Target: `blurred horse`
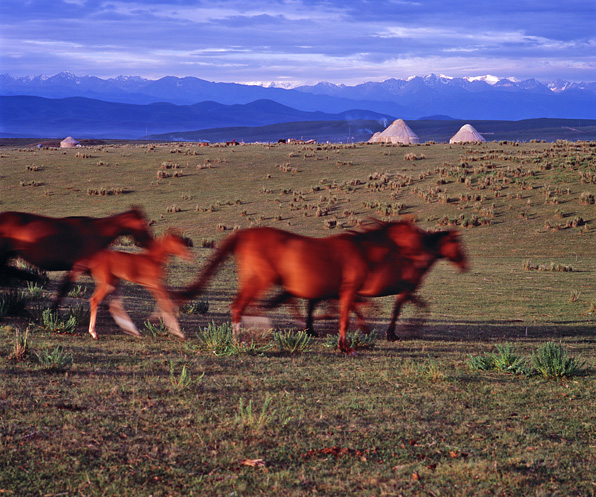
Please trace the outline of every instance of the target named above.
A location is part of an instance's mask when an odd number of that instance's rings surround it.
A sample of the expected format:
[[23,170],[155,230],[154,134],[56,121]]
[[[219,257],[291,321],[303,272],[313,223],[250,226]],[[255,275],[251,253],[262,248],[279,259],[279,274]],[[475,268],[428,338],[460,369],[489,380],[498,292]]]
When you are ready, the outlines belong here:
[[[76,264],[72,271],[78,276],[89,271],[97,286],[90,300],[91,313],[90,317],[89,332],[93,338],[97,339],[97,335],[95,330],[97,311],[99,305],[107,295],[115,291],[119,280],[125,280],[141,285],[153,295],[156,301],[169,332],[184,339],[184,335],[175,316],[176,308],[163,284],[165,266],[170,255],[176,255],[191,261],[192,257],[188,247],[190,241],[174,233],[167,233],[161,237],[154,239],[149,247],[144,251],[139,253],[131,253],[119,251],[105,250],[98,253],[92,257]],[[110,304],[110,313],[118,325],[127,333],[140,337],[140,333],[124,309],[121,299],[116,297]]]
[[319,301],[330,298],[339,298],[339,348],[345,353],[351,352],[347,345],[346,334],[350,316],[357,294],[366,283],[371,267],[381,262],[398,248],[405,253],[414,255],[422,249],[420,230],[411,223],[404,221],[385,223],[379,221],[363,232],[351,231],[325,238],[312,238],[269,227],[260,227],[241,230],[225,239],[213,258],[202,271],[197,281],[186,289],[175,294],[180,299],[189,299],[202,291],[215,271],[231,254],[235,255],[239,288],[231,307],[232,319],[236,332],[240,331],[241,318],[247,306],[274,285],[280,285],[290,294],[296,297]]
[[[468,270],[468,261],[459,236],[455,230],[435,232],[421,232],[421,239],[422,249],[418,251],[405,251],[396,246],[394,251],[387,253],[383,259],[375,261],[371,266],[364,282],[357,293],[357,298],[354,304],[354,310],[359,322],[360,328],[367,332],[368,328],[359,309],[363,302],[360,298],[367,297],[378,297],[396,295],[393,311],[387,331],[387,340],[394,341],[399,339],[395,333],[396,322],[399,316],[403,304],[408,301],[412,302],[418,306],[425,307],[425,303],[414,294],[421,284],[424,278],[436,261],[443,259],[450,261],[462,271]],[[307,332],[313,333],[313,313],[316,306],[322,299],[310,299],[307,306],[306,327]],[[268,302],[268,307],[275,307],[297,296],[286,290]],[[374,243],[364,243],[367,253],[376,248]]]
[[[129,235],[145,248],[152,239],[144,213],[138,208],[133,208],[122,213],[102,218],[85,217],[81,216],[56,218],[21,212],[8,211],[0,213],[0,275],[9,259],[17,256],[41,269],[49,271],[71,270],[76,262],[87,258],[104,249],[120,236]],[[60,286],[53,308],[56,308],[73,280],[70,272]]]

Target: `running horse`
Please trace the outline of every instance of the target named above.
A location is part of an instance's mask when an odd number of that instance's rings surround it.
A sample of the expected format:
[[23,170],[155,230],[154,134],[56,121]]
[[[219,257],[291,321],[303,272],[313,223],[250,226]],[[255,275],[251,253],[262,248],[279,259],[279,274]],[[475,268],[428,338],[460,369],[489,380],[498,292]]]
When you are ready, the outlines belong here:
[[[197,281],[184,290],[174,294],[178,300],[186,300],[200,293],[218,268],[231,254],[235,255],[239,288],[231,306],[232,320],[236,334],[240,331],[241,318],[246,307],[274,285],[279,285],[290,294],[296,297],[319,301],[330,298],[339,298],[339,349],[346,353],[352,352],[347,345],[346,335],[351,311],[359,291],[365,286],[371,267],[383,260],[398,247],[405,253],[418,253],[421,249],[421,231],[412,224],[403,220],[390,223],[378,223],[363,232],[350,231],[334,236],[322,238],[307,237],[270,227],[258,227],[241,230],[226,238],[214,256],[201,272]],[[365,244],[371,245],[367,250]]]
[[[395,333],[395,326],[403,304],[409,301],[424,307],[424,302],[414,295],[428,272],[437,261],[444,259],[452,263],[462,271],[468,270],[468,261],[458,233],[454,230],[427,232],[420,230],[420,250],[405,250],[396,245],[390,252],[384,252],[381,257],[373,257],[378,248],[378,241],[373,239],[363,240],[363,246],[371,263],[366,280],[358,291],[353,310],[358,320],[360,328],[366,333],[370,332],[359,309],[364,302],[362,298],[396,296],[390,323],[387,329],[387,340],[391,341],[400,340]],[[274,308],[284,303],[292,302],[296,296],[286,289],[267,302],[266,308]],[[306,331],[314,336],[313,315],[315,308],[323,299],[310,299],[307,304],[306,319]]]
[[22,212],[9,211],[0,213],[0,276],[9,259],[19,257],[43,270],[52,271],[69,271],[69,273],[62,282],[52,308],[56,309],[74,279],[70,271],[76,263],[87,258],[104,249],[120,236],[130,235],[143,247],[148,246],[152,239],[145,216],[140,208],[135,207],[119,214],[101,218],[96,218],[80,216],[56,218]]
[[[107,295],[115,291],[119,280],[125,280],[141,285],[152,294],[156,301],[169,332],[183,339],[186,338],[180,327],[175,315],[176,307],[169,297],[168,292],[164,286],[164,269],[170,255],[175,255],[188,260],[193,259],[188,248],[190,244],[189,240],[173,232],[167,232],[166,234],[153,240],[147,249],[139,253],[134,253],[110,250],[104,250],[87,259],[76,263],[72,271],[76,277],[88,272],[95,281],[96,288],[90,300],[90,317],[89,332],[94,339],[98,338],[95,330],[98,306]],[[115,298],[110,304],[109,310],[116,323],[127,333],[138,337],[142,336],[126,312],[120,298]]]

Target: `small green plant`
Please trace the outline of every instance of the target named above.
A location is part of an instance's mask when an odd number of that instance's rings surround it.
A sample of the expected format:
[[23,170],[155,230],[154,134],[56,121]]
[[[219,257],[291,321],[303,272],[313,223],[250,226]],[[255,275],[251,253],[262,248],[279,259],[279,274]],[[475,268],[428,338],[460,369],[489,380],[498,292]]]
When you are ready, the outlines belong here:
[[69,297],[76,298],[83,298],[85,295],[85,289],[80,285],[78,285],[72,289],[68,294]]
[[75,318],[77,324],[80,323],[88,323],[90,318],[90,310],[89,306],[85,303],[79,303],[74,306],[69,306],[67,314],[71,317]]
[[5,292],[0,295],[0,318],[7,316],[18,316],[24,313],[29,298],[24,291],[12,289],[6,292]]
[[160,318],[159,323],[153,323],[148,320],[144,323],[146,329],[151,335],[151,336],[155,338],[159,336],[163,336],[167,335],[167,328],[163,319]]
[[213,320],[208,326],[202,329],[198,336],[199,348],[213,353],[216,355],[228,355],[227,353],[233,346],[234,341],[232,325],[229,322],[218,326]]
[[9,355],[9,359],[16,362],[20,362],[26,360],[30,354],[29,329],[27,329],[24,333],[17,329],[16,331],[15,338],[13,344],[13,352]]
[[212,321],[208,326],[202,329],[198,336],[198,343],[197,348],[201,350],[210,352],[218,356],[229,356],[242,354],[257,355],[269,351],[271,347],[269,344],[263,345],[259,345],[252,340],[249,342],[238,341],[234,335],[232,324],[228,323],[217,325]]
[[571,291],[569,302],[574,302],[578,301],[581,295],[581,291],[575,290]]
[[260,413],[253,412],[253,405],[251,399],[245,407],[244,400],[240,397],[238,413],[236,417],[236,422],[240,425],[251,429],[255,431],[260,431],[273,420],[276,411],[267,412],[271,406],[272,400],[271,396],[266,398]]
[[312,344],[312,336],[308,334],[305,330],[298,330],[291,329],[283,331],[275,332],[273,335],[273,340],[275,344],[281,352],[292,354],[300,354],[309,350]]
[[529,375],[531,372],[526,360],[517,353],[516,347],[512,344],[507,342],[507,343],[495,345],[495,352],[479,356],[469,356],[468,364],[471,369],[486,371],[497,371],[515,374],[524,374]]
[[205,371],[197,380],[193,380],[190,373],[188,371],[186,365],[183,365],[182,370],[178,376],[175,372],[175,368],[174,361],[170,360],[170,382],[173,387],[176,391],[180,391],[184,390],[193,384],[201,380],[205,376]]
[[493,356],[494,360],[494,368],[503,372],[509,372],[515,374],[528,374],[529,371],[525,359],[518,355],[515,346],[507,342],[508,343],[495,345],[496,352]]
[[209,301],[197,301],[195,302],[190,302],[181,306],[180,310],[183,314],[198,315],[203,315],[207,313],[209,309]]
[[63,346],[56,346],[53,350],[45,349],[42,350],[36,354],[37,359],[41,366],[48,372],[57,373],[66,371],[72,367],[73,361],[72,354],[65,352]]
[[27,282],[27,287],[29,294],[30,298],[35,299],[41,298],[43,295],[44,290],[42,286],[41,286],[36,282]]
[[45,309],[42,313],[42,326],[47,331],[59,334],[70,334],[74,333],[77,325],[77,319],[72,315],[65,318],[50,309]]
[[568,357],[567,351],[562,347],[561,343],[547,342],[536,350],[536,353],[532,354],[532,362],[537,372],[545,377],[554,378],[568,377],[580,375],[585,372],[585,362],[575,358]]
[[486,371],[490,371],[495,369],[494,360],[494,354],[487,354],[486,355],[476,356],[470,356],[468,360],[468,364],[471,369],[476,370]]
[[[354,331],[348,331],[346,338],[348,346],[353,349],[369,349],[374,347],[378,338],[378,334],[375,330],[371,331],[368,335],[359,330]],[[339,337],[338,335],[328,335],[323,344],[326,348],[338,348]]]

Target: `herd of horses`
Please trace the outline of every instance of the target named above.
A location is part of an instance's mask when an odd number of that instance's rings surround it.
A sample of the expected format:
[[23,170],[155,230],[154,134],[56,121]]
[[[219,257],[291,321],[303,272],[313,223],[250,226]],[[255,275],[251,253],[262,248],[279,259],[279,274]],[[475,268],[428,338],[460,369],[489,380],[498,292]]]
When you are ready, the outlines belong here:
[[[185,289],[170,292],[164,285],[164,270],[170,254],[190,259],[189,240],[172,231],[154,239],[142,209],[133,209],[105,218],[73,217],[56,218],[21,212],[0,212],[0,279],[10,258],[18,257],[44,271],[69,271],[60,285],[52,307],[56,309],[71,283],[83,274],[91,274],[96,286],[90,301],[91,313],[89,332],[95,339],[97,307],[106,296],[115,291],[119,280],[127,280],[145,287],[154,297],[169,331],[180,338],[185,338],[176,318],[177,306],[187,300],[200,295],[223,262],[232,255],[236,258],[238,289],[230,308],[235,332],[239,334],[242,317],[248,306],[274,287],[281,287],[281,293],[269,303],[271,307],[299,299],[307,300],[306,330],[313,332],[313,312],[319,302],[336,299],[339,304],[339,349],[347,354],[351,352],[346,339],[350,316],[353,311],[364,328],[365,324],[360,308],[367,298],[395,295],[396,299],[387,333],[388,340],[396,340],[395,325],[403,304],[409,300],[417,302],[415,292],[434,263],[442,259],[448,260],[465,272],[469,264],[457,231],[425,231],[409,220],[386,221],[374,220],[365,228],[320,238],[309,237],[270,227],[255,227],[237,231],[222,241],[211,258],[200,271],[197,280]],[[125,310],[120,299],[115,297],[109,307],[113,319],[126,332],[140,337],[139,332]],[[144,250],[136,253],[118,251],[108,248],[116,239],[125,235],[132,237]]]

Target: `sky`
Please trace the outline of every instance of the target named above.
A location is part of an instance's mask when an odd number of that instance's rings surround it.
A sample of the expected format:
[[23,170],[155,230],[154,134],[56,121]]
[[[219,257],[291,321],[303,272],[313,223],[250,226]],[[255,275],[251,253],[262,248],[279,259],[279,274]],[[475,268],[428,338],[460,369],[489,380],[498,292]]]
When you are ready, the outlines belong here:
[[596,82],[596,0],[343,0],[339,1],[295,0],[0,0],[0,73],[18,77],[56,74],[63,71],[106,78],[124,75],[157,79],[164,76],[191,76],[210,81],[286,85],[313,84],[324,81],[348,85],[435,73],[453,77],[469,77],[487,75],[544,81],[558,80]]

